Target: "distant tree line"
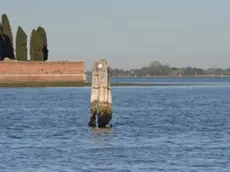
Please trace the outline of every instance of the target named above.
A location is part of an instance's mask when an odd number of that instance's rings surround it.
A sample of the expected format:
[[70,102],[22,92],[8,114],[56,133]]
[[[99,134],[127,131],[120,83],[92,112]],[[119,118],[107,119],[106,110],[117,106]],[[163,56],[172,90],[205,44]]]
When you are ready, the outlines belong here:
[[35,29],[32,30],[30,37],[29,52],[30,58],[28,58],[28,47],[27,49],[28,41],[28,37],[24,30],[23,30],[21,26],[18,26],[16,33],[15,46],[15,50],[14,47],[14,43],[13,36],[9,20],[7,15],[6,14],[2,14],[1,18],[0,29],[0,60],[4,60],[6,58],[13,59],[11,60],[26,61],[47,61],[48,59],[48,50],[47,37],[45,29],[41,26],[39,26]]
[[[223,76],[230,75],[230,68],[225,69],[217,68],[201,69],[203,68],[187,67],[181,68],[175,67],[171,67],[168,65],[161,64],[161,63],[157,61],[153,61],[149,66],[147,66],[137,69],[132,69],[128,70],[113,68],[109,69],[111,70],[111,75],[114,77],[125,77],[123,76],[130,77],[145,77],[162,76],[171,77],[190,76],[200,76],[204,75],[213,76]],[[91,71],[87,71],[86,74],[87,76],[91,76]]]

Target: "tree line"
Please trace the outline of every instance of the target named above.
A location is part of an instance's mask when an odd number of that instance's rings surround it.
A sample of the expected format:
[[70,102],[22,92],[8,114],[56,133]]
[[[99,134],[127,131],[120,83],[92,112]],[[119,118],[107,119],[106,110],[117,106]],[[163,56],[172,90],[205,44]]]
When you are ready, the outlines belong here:
[[[45,30],[42,26],[38,26],[37,28],[32,30],[30,37],[29,49],[27,47],[28,45],[28,37],[26,33],[21,26],[18,26],[16,33],[15,43],[15,47],[14,45],[14,41],[10,23],[7,15],[6,14],[2,14],[1,18],[0,27],[0,60],[4,60],[6,58],[13,59],[11,60],[26,61],[30,60],[33,61],[47,61],[48,59],[48,52],[47,35]],[[28,54],[30,55],[29,57],[28,59]]]
[[[144,77],[163,76],[173,77],[188,76],[205,76],[203,75],[210,76],[229,76],[230,74],[230,68],[225,69],[217,68],[213,68],[205,69],[193,67],[180,67],[182,68],[175,67],[171,67],[168,65],[162,64],[156,60],[149,65],[141,68],[136,69],[124,70],[125,69],[112,68],[110,69],[112,77]],[[87,71],[86,74],[87,76],[91,76],[91,71]]]

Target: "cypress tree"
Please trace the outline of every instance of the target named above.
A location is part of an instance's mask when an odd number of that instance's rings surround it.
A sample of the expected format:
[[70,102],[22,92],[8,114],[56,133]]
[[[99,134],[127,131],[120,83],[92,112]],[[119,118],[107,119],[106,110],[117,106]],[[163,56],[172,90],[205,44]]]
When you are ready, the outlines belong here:
[[30,59],[33,61],[44,61],[43,54],[43,42],[42,38],[38,32],[34,29],[33,29],[31,33],[30,44]]
[[37,32],[39,33],[42,38],[43,42],[43,53],[44,61],[48,60],[48,47],[47,40],[47,36],[46,32],[44,28],[40,26],[37,27]]
[[32,61],[36,60],[34,58],[34,54],[33,49],[35,48],[33,48],[34,34],[35,30],[33,29],[30,36],[30,60]]
[[4,34],[3,33],[3,28],[1,22],[0,24],[0,35]]
[[27,61],[27,36],[23,29],[19,26],[17,30],[16,37],[16,59],[19,61]]
[[[13,37],[11,28],[9,20],[7,15],[6,14],[2,14],[2,22],[3,34],[7,37],[9,37],[6,39],[9,39],[11,43],[11,47],[8,47],[8,49],[12,49],[11,51],[13,52],[10,54],[9,55],[10,58],[14,58],[14,52],[13,54],[14,50]],[[11,56],[13,57],[10,57]]]
[[3,45],[3,41],[2,37],[3,33],[2,25],[0,22],[0,61],[3,60],[2,53]]
[[47,36],[44,28],[40,26],[38,26],[37,29],[37,31],[41,36],[42,37],[44,46],[47,46]]

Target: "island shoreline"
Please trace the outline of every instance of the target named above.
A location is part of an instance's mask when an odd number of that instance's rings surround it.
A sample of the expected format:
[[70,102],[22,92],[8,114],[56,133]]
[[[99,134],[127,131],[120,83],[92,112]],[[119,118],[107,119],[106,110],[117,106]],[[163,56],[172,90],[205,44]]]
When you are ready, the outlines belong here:
[[[91,87],[91,82],[0,82],[0,88],[10,88],[35,87]],[[131,86],[147,86],[145,87],[152,86],[158,86],[156,87],[163,86],[194,86],[213,85],[217,85],[215,84],[202,84],[190,83],[192,84],[184,83],[137,83],[119,82],[112,82],[111,85],[111,87],[115,87],[120,86],[124,87]]]

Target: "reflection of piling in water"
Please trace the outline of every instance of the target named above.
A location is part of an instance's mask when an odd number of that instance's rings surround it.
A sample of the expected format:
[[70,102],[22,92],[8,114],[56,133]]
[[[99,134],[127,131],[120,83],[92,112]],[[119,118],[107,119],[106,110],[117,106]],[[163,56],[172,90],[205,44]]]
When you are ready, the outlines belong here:
[[89,126],[94,127],[96,127],[96,117],[97,119],[98,127],[101,128],[106,127],[109,123],[112,118],[112,96],[110,82],[110,73],[108,65],[106,60],[100,60],[95,63],[92,72],[92,78],[91,95],[91,99],[90,103],[91,117],[89,122]]

